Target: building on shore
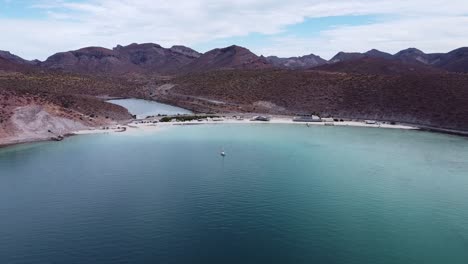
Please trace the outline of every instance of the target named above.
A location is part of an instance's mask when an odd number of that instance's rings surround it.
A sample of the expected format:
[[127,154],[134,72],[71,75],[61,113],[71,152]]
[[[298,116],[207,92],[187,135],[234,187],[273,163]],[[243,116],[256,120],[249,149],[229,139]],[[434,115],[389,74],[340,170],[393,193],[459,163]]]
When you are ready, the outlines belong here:
[[265,122],[270,121],[271,118],[267,116],[256,116],[254,117],[250,120],[255,121],[263,121]]
[[333,123],[334,122],[334,118],[322,118],[322,121],[325,122],[332,122]]
[[319,116],[313,115],[305,115],[303,116],[297,116],[293,118],[293,121],[296,122],[321,122],[322,120]]

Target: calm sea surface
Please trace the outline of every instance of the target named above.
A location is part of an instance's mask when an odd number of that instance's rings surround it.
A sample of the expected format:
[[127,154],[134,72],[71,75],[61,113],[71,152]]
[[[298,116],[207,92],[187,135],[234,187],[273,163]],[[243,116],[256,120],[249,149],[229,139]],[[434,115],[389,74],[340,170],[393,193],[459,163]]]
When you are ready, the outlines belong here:
[[129,112],[137,116],[137,118],[146,118],[147,116],[158,115],[158,114],[163,115],[189,114],[193,112],[182,108],[160,103],[157,102],[139,99],[119,99],[117,100],[111,100],[107,101],[107,102],[119,105],[127,108]]
[[[263,124],[259,125],[225,125],[175,126],[151,132],[79,136],[56,142],[30,144],[0,149],[0,263],[357,263],[426,263],[468,264],[468,139],[459,137],[410,131],[361,128]],[[224,160],[219,154],[221,147],[228,153]]]

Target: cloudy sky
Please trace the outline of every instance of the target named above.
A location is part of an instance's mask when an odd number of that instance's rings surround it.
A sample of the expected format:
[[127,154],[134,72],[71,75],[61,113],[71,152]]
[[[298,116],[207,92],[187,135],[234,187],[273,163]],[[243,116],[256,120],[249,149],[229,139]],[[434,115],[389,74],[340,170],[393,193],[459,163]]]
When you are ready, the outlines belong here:
[[124,0],[0,0],[0,50],[7,50],[28,59],[44,59],[55,52],[71,50],[87,46],[101,46],[109,48],[122,44],[153,42],[168,47],[177,44],[185,45],[202,52],[218,47],[223,47],[235,44],[247,47],[259,55],[297,56],[313,53],[328,59],[339,51],[365,51],[375,48],[392,53],[410,47],[416,47],[426,52],[446,52],[462,46],[468,46],[468,0],[281,0]]

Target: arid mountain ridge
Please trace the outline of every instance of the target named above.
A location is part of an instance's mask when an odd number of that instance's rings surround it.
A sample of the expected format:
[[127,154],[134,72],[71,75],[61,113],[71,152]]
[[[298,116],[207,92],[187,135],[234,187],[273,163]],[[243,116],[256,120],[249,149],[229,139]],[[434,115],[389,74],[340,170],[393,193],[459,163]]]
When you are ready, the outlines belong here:
[[[225,69],[264,69],[271,68],[294,69],[310,69],[323,66],[320,70],[349,72],[349,67],[356,63],[365,74],[365,64],[374,69],[373,73],[392,74],[410,73],[413,71],[421,73],[427,71],[468,72],[468,48],[461,48],[445,53],[425,53],[415,48],[405,49],[393,55],[374,49],[364,53],[351,52],[340,52],[328,61],[312,54],[299,57],[281,58],[274,56],[265,57],[256,55],[246,48],[234,45],[224,48],[211,50],[203,54],[184,46],[174,46],[168,49],[154,43],[134,44],[126,46],[119,45],[112,49],[108,49],[100,47],[88,47],[72,51],[60,52],[51,56],[44,61],[28,61],[8,52],[0,51],[0,69],[31,70],[52,70],[76,73],[107,74],[145,73],[167,75]],[[375,64],[379,64],[376,69],[381,68],[382,72],[375,72]]]

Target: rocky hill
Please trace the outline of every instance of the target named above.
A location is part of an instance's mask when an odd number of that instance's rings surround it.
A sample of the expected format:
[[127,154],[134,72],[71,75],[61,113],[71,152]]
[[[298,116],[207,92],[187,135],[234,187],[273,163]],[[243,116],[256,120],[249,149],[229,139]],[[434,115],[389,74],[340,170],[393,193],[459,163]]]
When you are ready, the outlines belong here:
[[394,56],[389,53],[383,52],[376,49],[372,49],[364,53],[364,54],[366,57],[375,58],[391,60],[393,57]]
[[0,50],[0,70],[7,71],[14,71],[21,72],[30,71],[34,70],[36,65],[38,65],[39,61],[31,61],[25,60],[22,58],[7,51],[4,51]]
[[360,59],[365,57],[365,55],[361,53],[355,52],[350,53],[348,52],[339,52],[333,57],[332,57],[328,63],[331,64],[339,62],[355,60]]
[[467,47],[463,48],[460,48],[452,51],[446,54],[441,54],[436,57],[438,58],[433,59],[432,64],[438,67],[446,70],[452,72],[468,72],[468,48]]
[[279,68],[292,69],[306,69],[322,65],[327,63],[327,61],[323,59],[319,56],[312,54],[304,56],[298,57],[280,58],[276,56],[270,56],[266,58],[268,62],[274,66]]
[[389,75],[412,74],[423,74],[442,73],[446,71],[429,65],[414,62],[410,63],[406,63],[392,59],[390,60],[377,57],[370,57],[366,56],[361,58],[352,60],[346,60],[330,64],[326,64],[314,68],[314,70],[349,73],[372,74],[378,75],[379,74]]
[[186,65],[183,70],[185,72],[198,72],[214,70],[231,69],[259,69],[270,68],[273,66],[263,57],[259,57],[247,49],[242,47],[233,45],[225,48],[212,50],[205,53],[191,63]]
[[433,64],[433,61],[432,56],[429,55],[416,48],[408,48],[410,49],[406,49],[399,52],[394,55],[394,59],[396,59],[402,62],[407,63],[419,63],[428,65]]
[[37,63],[39,61],[29,61],[22,58],[9,52],[10,51],[4,51],[0,50],[0,58],[1,58],[7,61],[18,64],[27,64],[32,65]]

